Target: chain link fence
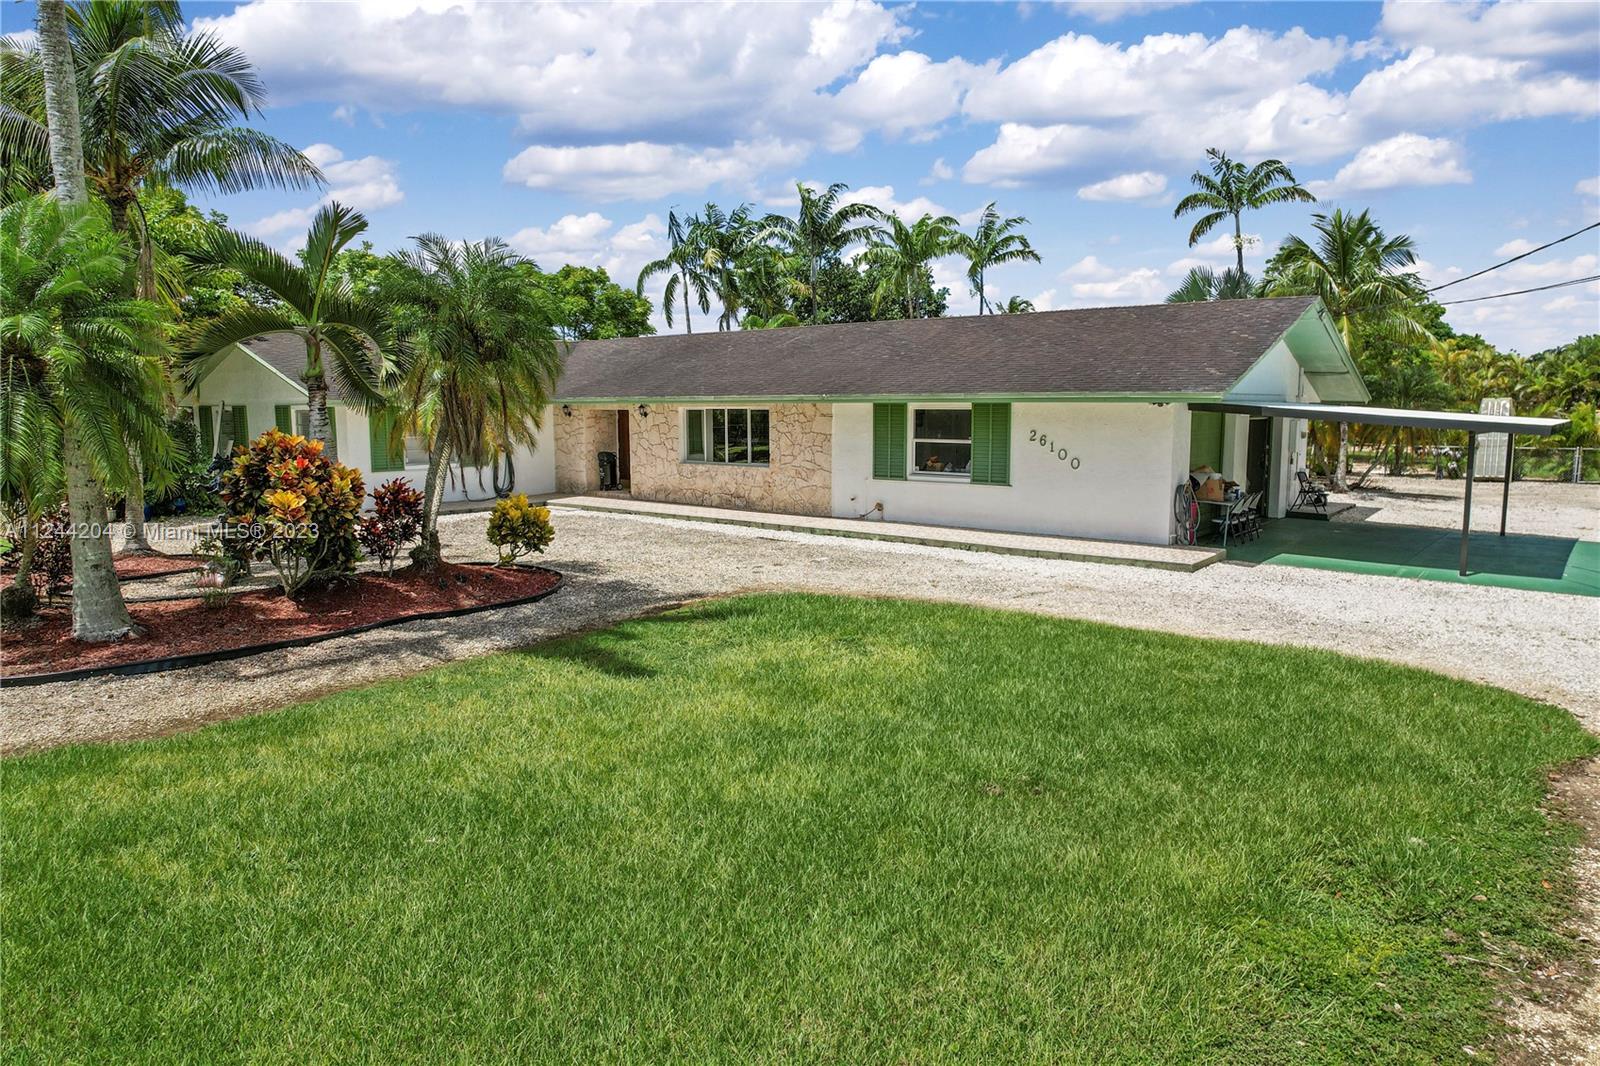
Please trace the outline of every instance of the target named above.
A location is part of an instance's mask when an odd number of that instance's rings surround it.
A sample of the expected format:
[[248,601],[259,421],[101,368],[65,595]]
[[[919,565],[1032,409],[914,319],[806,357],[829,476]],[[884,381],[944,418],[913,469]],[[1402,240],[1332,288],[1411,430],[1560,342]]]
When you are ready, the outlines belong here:
[[1515,451],[1514,478],[1524,480],[1582,483],[1600,483],[1600,448],[1529,448],[1517,447]]

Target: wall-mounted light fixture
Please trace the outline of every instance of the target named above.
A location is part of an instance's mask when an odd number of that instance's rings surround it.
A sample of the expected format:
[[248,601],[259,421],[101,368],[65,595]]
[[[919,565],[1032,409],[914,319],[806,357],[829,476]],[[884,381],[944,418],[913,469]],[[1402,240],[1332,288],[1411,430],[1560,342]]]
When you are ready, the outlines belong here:
[[643,419],[647,418],[649,413],[647,405],[642,403],[637,406],[637,412],[640,418]]
[[568,404],[563,404],[560,409],[563,416],[570,418],[573,414],[571,406]]

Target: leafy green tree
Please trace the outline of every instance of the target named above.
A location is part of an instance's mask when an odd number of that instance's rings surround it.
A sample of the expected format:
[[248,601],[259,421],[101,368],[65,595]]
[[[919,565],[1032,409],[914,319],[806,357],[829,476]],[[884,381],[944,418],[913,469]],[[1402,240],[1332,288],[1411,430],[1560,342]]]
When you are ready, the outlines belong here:
[[826,299],[824,270],[827,266],[840,260],[844,252],[855,244],[869,242],[877,236],[885,219],[884,213],[870,204],[841,202],[848,185],[836,182],[819,191],[798,182],[799,209],[795,218],[773,213],[764,218],[760,235],[777,239],[784,254],[791,263],[804,271],[799,278],[803,299],[809,302],[812,323],[823,321],[822,308]]
[[1240,273],[1231,267],[1218,274],[1206,266],[1192,267],[1181,284],[1166,297],[1167,303],[1200,302],[1251,298],[1256,295],[1257,284],[1248,273]]
[[344,392],[361,400],[371,411],[385,406],[381,388],[389,369],[389,323],[378,299],[356,292],[348,278],[335,271],[336,258],[368,227],[365,217],[335,202],[322,207],[314,217],[299,261],[292,261],[260,241],[227,230],[212,235],[196,258],[204,265],[230,269],[274,296],[274,305],[237,307],[199,325],[185,336],[183,359],[185,376],[192,384],[233,345],[260,334],[293,333],[304,339],[308,361],[301,377],[307,392],[310,437],[323,441],[330,459],[338,459],[328,427],[328,372]]
[[543,294],[550,317],[561,336],[568,341],[652,335],[656,331],[650,320],[651,305],[649,300],[613,282],[604,268],[567,265],[552,273],[541,272],[532,263],[525,263],[522,268],[529,282]]
[[495,238],[459,245],[433,233],[416,238],[417,249],[396,256],[405,269],[397,274],[388,296],[421,312],[406,318],[412,325],[404,342],[409,350],[401,391],[410,419],[421,427],[431,443],[421,539],[411,558],[421,567],[436,566],[440,557],[437,521],[446,472],[452,458],[477,467],[522,443],[531,448],[561,369],[555,333],[545,318],[540,294],[520,268],[525,262]]
[[0,212],[0,428],[0,485],[7,505],[40,515],[63,486],[77,535],[73,536],[73,636],[86,641],[115,640],[134,628],[122,598],[111,557],[103,485],[124,488],[138,475],[139,465],[159,474],[167,469],[171,449],[163,416],[167,382],[162,370],[159,308],[125,296],[135,267],[130,248],[94,206],[65,204],[43,196],[13,203]]
[[1190,178],[1197,191],[1186,196],[1175,206],[1174,219],[1196,211],[1205,212],[1194,224],[1188,239],[1191,248],[1218,225],[1231,217],[1234,224],[1234,242],[1237,258],[1236,269],[1240,275],[1246,274],[1243,253],[1245,242],[1242,230],[1242,215],[1245,211],[1288,202],[1315,202],[1315,197],[1298,183],[1289,167],[1279,160],[1269,159],[1248,167],[1244,163],[1233,160],[1219,149],[1207,149],[1211,173],[1196,171]]
[[1040,258],[1024,235],[1017,231],[1029,221],[1021,215],[1003,219],[996,209],[996,204],[992,201],[983,209],[973,235],[959,235],[956,244],[957,251],[968,260],[968,277],[979,303],[979,315],[985,314],[989,309],[985,289],[986,274],[989,269],[1009,263],[1025,261],[1040,262]]
[[[904,302],[898,299],[878,300],[876,295],[889,281],[890,270],[882,266],[867,266],[864,270],[849,262],[837,262],[827,265],[819,275],[819,285],[828,295],[821,308],[821,322],[837,323],[903,319],[907,317]],[[943,317],[948,311],[949,289],[934,286],[931,272],[925,269],[914,281],[912,318]],[[798,306],[804,312],[808,301],[803,299]]]
[[746,314],[741,325],[741,329],[752,330],[759,330],[792,327],[802,325],[800,319],[791,312],[781,312],[765,318],[754,313]]
[[901,301],[907,318],[918,317],[916,298],[919,281],[928,273],[932,261],[961,251],[962,238],[954,217],[925,215],[909,226],[897,216],[890,215],[881,239],[869,245],[858,257],[863,264],[881,270],[879,282],[873,296],[874,312],[886,300]]
[[636,294],[642,297],[646,283],[654,276],[664,273],[668,275],[663,294],[662,309],[667,325],[672,326],[676,300],[681,294],[686,332],[692,333],[690,302],[691,290],[702,313],[709,313],[710,280],[705,264],[705,250],[701,240],[703,233],[699,220],[693,215],[681,219],[673,209],[669,214],[667,229],[669,248],[668,254],[647,264],[642,268],[636,284]]
[[[1349,350],[1360,361],[1362,335],[1378,335],[1398,341],[1433,343],[1426,324],[1425,291],[1413,268],[1416,261],[1414,242],[1406,235],[1388,236],[1366,210],[1355,216],[1337,208],[1330,214],[1313,214],[1314,242],[1295,235],[1288,236],[1267,266],[1265,285],[1269,295],[1315,295],[1321,298]],[[1348,464],[1348,425],[1341,422],[1339,454],[1333,480],[1336,488],[1345,487]]]

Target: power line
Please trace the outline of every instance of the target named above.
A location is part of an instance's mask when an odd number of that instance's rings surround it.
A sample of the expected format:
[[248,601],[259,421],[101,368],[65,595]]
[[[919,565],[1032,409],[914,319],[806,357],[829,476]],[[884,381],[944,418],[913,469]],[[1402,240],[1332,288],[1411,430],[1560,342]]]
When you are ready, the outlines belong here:
[[1477,302],[1544,291],[1554,289],[1583,284],[1600,280],[1600,274],[1565,281],[1532,288],[1477,297],[1457,300],[1440,302],[1438,306],[1447,306]]
[[1600,227],[1600,222],[1595,222],[1579,230],[1479,271],[1475,273],[1434,287],[1426,291],[1430,293],[1476,278],[1554,246],[1595,228]]

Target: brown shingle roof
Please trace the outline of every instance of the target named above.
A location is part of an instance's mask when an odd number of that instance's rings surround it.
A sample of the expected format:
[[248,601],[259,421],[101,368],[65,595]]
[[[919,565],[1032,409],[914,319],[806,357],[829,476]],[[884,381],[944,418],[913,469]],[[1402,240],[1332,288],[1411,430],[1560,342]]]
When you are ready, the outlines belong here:
[[578,342],[569,353],[556,396],[557,401],[794,397],[948,397],[1086,394],[1224,394],[1308,308],[1312,297],[1100,308],[1010,315],[863,323]]

